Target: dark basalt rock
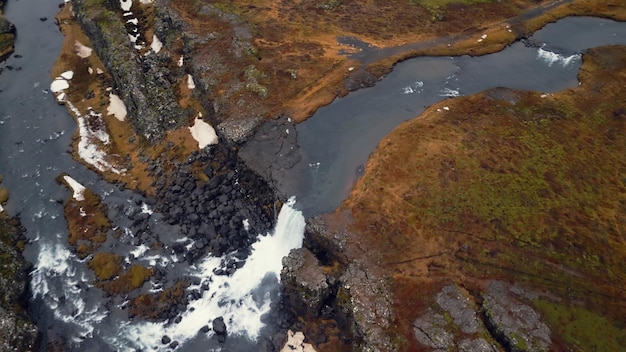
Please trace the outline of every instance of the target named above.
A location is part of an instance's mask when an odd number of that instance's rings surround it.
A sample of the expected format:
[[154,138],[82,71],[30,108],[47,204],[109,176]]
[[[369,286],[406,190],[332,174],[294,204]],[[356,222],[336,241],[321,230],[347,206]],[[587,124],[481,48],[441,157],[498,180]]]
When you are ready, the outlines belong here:
[[223,317],[217,317],[219,318],[215,318],[212,322],[212,328],[215,333],[217,337],[219,342],[221,343],[225,342],[227,334],[227,328],[225,323],[224,322]]
[[26,306],[29,295],[26,284],[28,279],[29,266],[16,248],[16,244],[20,239],[22,232],[17,221],[7,218],[5,214],[0,214],[0,265],[3,269],[0,278],[0,331],[0,351],[37,351],[39,343],[38,331],[26,313]]

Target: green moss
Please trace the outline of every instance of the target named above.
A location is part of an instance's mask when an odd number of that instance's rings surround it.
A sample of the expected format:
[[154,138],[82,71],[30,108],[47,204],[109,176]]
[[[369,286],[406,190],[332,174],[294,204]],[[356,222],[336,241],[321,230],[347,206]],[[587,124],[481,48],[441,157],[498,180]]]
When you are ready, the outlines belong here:
[[130,285],[133,289],[138,288],[152,275],[152,271],[149,269],[137,264],[135,264],[129,269],[125,275],[128,279]]
[[106,252],[97,252],[94,256],[90,261],[88,265],[92,269],[99,280],[107,280],[118,274],[120,270],[120,265],[121,261],[120,257],[112,253]]
[[621,351],[626,344],[626,327],[623,322],[618,323],[611,321],[600,315],[582,307],[556,303],[543,299],[534,300],[534,304],[547,320],[552,330],[562,337],[573,351],[588,352],[599,351]]
[[3,203],[7,201],[9,197],[9,193],[7,189],[2,187],[0,187],[0,203]]

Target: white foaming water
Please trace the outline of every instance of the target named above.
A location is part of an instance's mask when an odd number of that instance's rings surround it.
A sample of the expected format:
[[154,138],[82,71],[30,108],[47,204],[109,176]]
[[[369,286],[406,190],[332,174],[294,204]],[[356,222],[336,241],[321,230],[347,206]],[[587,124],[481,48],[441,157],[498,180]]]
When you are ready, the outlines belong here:
[[416,81],[413,86],[407,86],[403,88],[402,89],[402,94],[405,94],[421,93],[423,92],[424,82],[422,81]]
[[84,338],[93,336],[94,325],[102,321],[107,316],[107,312],[98,305],[88,305],[82,298],[80,284],[88,282],[83,272],[78,278],[75,266],[71,265],[71,261],[76,259],[70,251],[59,243],[42,244],[37,260],[36,268],[31,274],[31,284],[34,298],[40,298],[51,308],[56,319],[72,325],[77,331],[76,335],[71,338],[77,342]]
[[577,60],[581,58],[581,54],[575,54],[567,57],[550,51],[544,50],[543,48],[539,48],[537,54],[537,58],[541,59],[549,65],[547,66],[552,66],[553,64],[558,63],[565,67]]
[[457,89],[455,89],[445,88],[441,90],[439,96],[446,97],[459,97],[460,95],[460,91]]
[[296,199],[292,197],[281,209],[276,226],[272,235],[260,236],[258,241],[252,245],[252,252],[243,267],[239,269],[231,276],[214,275],[213,270],[220,267],[221,258],[208,256],[189,274],[201,276],[203,283],[209,283],[209,288],[200,299],[190,303],[179,324],[151,323],[145,322],[134,325],[128,323],[120,328],[117,336],[109,341],[120,350],[135,348],[146,350],[166,349],[168,345],[161,345],[160,340],[165,335],[182,344],[198,335],[199,330],[213,319],[222,316],[226,324],[229,335],[245,336],[254,342],[264,325],[260,318],[270,310],[270,301],[269,292],[259,292],[263,282],[268,279],[279,282],[282,268],[282,259],[292,249],[301,247],[303,242],[305,221],[301,212],[293,208]]

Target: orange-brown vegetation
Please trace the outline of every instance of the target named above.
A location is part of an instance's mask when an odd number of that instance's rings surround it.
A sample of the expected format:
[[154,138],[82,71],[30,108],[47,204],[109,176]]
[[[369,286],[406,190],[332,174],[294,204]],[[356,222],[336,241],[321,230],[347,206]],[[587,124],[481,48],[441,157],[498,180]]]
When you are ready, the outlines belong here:
[[106,241],[111,225],[107,217],[107,206],[101,202],[100,198],[88,189],[83,192],[84,200],[77,200],[71,197],[66,200],[64,206],[64,215],[68,224],[68,242],[76,252],[79,258],[84,258],[96,251],[102,243]]
[[[114,273],[116,277],[108,281],[100,281],[95,284],[101,288],[109,294],[127,294],[136,289],[140,288],[153,274],[153,270],[144,267],[138,264],[134,264],[120,275],[119,271]],[[120,260],[113,255],[109,255],[108,259],[118,262]]]
[[[578,344],[567,330],[574,325],[603,321],[611,327],[626,316],[625,294],[622,286],[626,279],[626,158],[626,113],[622,103],[626,97],[626,47],[605,47],[587,51],[580,74],[581,87],[542,97],[537,93],[499,89],[446,101],[449,111],[430,107],[420,118],[404,123],[382,141],[367,163],[366,171],[343,206],[353,217],[352,231],[359,234],[350,240],[349,248],[367,247],[366,259],[385,277],[391,278],[396,300],[397,326],[412,342],[412,322],[420,313],[420,309],[406,309],[407,303],[416,308],[428,306],[430,292],[451,281],[472,289],[480,286],[481,280],[497,278],[521,283],[560,298],[552,303],[538,303],[570,347]],[[562,321],[573,309],[580,313],[583,320]]]
[[179,304],[186,304],[187,300],[185,294],[185,289],[189,286],[189,282],[185,280],[181,280],[172,286],[167,288],[160,292],[152,294],[142,294],[133,299],[129,307],[129,311],[132,316],[138,316],[149,319],[156,319],[163,315],[166,315],[171,308]]

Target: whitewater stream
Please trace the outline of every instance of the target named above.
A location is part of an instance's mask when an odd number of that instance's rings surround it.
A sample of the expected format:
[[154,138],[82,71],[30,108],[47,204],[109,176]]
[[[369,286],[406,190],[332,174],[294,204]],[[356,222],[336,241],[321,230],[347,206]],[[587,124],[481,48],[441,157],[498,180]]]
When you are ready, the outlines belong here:
[[[282,257],[291,249],[302,245],[304,223],[303,208],[307,217],[333,210],[347,195],[368,156],[382,137],[400,123],[419,114],[424,107],[449,97],[470,94],[489,87],[500,86],[538,90],[549,93],[577,85],[576,75],[581,63],[581,51],[588,47],[607,44],[626,44],[626,24],[601,19],[575,18],[563,20],[540,31],[533,38],[543,45],[531,48],[517,42],[501,53],[477,58],[420,58],[400,63],[391,74],[374,87],[355,92],[318,111],[312,118],[297,126],[303,162],[293,168],[294,176],[305,180],[291,194],[297,195],[298,202],[288,201],[280,212],[272,234],[261,234],[244,266],[229,277],[213,275],[213,269],[219,266],[220,258],[208,256],[192,267],[174,256],[156,256],[147,247],[116,243],[114,250],[124,256],[135,255],[144,265],[163,268],[174,274],[198,278],[199,282],[188,289],[210,284],[199,299],[192,300],[178,324],[153,323],[129,319],[123,308],[128,302],[122,301],[107,305],[102,291],[92,286],[94,275],[69,249],[62,202],[72,193],[54,180],[62,173],[66,173],[93,191],[111,206],[118,205],[128,214],[142,210],[154,218],[156,227],[167,228],[145,205],[141,196],[105,182],[96,174],[73,160],[70,154],[70,143],[77,126],[64,107],[57,105],[48,89],[50,82],[49,71],[61,47],[62,37],[53,20],[41,21],[42,17],[53,18],[58,10],[58,2],[30,0],[8,1],[5,16],[16,25],[18,32],[15,55],[2,64],[4,70],[0,76],[0,172],[4,177],[3,186],[10,190],[11,196],[5,210],[12,215],[18,215],[30,239],[24,255],[36,268],[31,276],[32,300],[31,312],[45,339],[61,335],[70,350],[93,351],[123,351],[168,349],[161,341],[165,335],[180,344],[177,351],[250,351],[263,326],[262,316],[270,310],[270,302],[275,299]],[[221,315],[227,323],[229,336],[225,344],[219,344],[210,333],[198,333],[209,321]],[[129,219],[123,215],[114,221],[115,225],[125,229]]]

